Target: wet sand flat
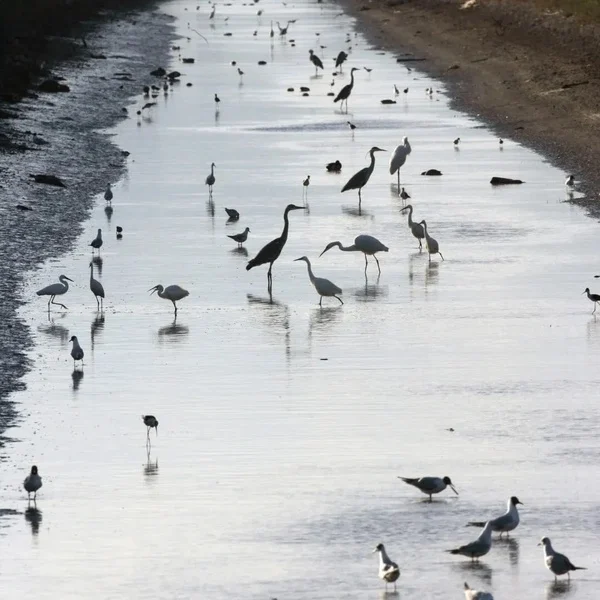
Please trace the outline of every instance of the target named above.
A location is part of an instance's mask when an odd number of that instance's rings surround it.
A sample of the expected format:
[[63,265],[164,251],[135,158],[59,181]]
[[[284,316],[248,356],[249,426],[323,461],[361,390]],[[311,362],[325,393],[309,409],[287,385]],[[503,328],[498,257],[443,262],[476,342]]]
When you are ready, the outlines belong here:
[[[17,596],[85,598],[379,598],[383,590],[372,549],[381,541],[401,568],[400,597],[459,598],[463,581],[492,590],[497,598],[596,598],[598,551],[595,542],[598,488],[594,477],[600,449],[596,434],[600,327],[582,290],[594,286],[600,240],[595,223],[567,201],[563,175],[537,155],[506,138],[504,146],[474,118],[450,110],[443,85],[396,63],[395,57],[370,47],[336,5],[260,3],[264,13],[259,20],[256,6],[218,6],[212,28],[206,6],[181,1],[163,7],[177,17],[182,57],[195,56],[195,64],[180,63],[174,50],[171,67],[182,71],[182,82],[143,117],[128,119],[115,129],[115,142],[132,152],[126,177],[114,187],[113,213],[108,221],[101,195],[74,251],[49,261],[28,279],[22,313],[36,340],[26,391],[13,395],[24,416],[3,473],[3,505],[24,513],[3,517],[2,542],[11,549],[0,571],[0,586]],[[414,147],[401,175],[418,219],[425,218],[445,257],[430,263],[409,232],[384,153],[379,154],[358,215],[356,192],[339,193],[346,179],[369,162],[365,154],[373,144],[391,151],[406,134]],[[465,523],[500,514],[511,494],[523,501],[521,526],[476,565],[443,551],[477,537]],[[246,260],[281,232],[285,205],[302,202],[302,181],[309,173],[308,210],[291,212],[289,241],[273,269],[273,298],[267,294],[266,267],[245,271]],[[344,47],[348,31],[353,45],[341,82],[348,83],[350,66],[362,66],[346,115],[329,98],[332,58]],[[545,535],[587,572],[577,572],[569,589],[554,585],[536,543]],[[328,242],[338,239],[348,246],[359,233],[373,234],[391,249],[380,256],[381,277],[371,260],[365,280],[363,256],[334,249],[317,258]],[[100,226],[105,234],[100,274],[107,296],[102,317],[88,288],[91,242]],[[461,495],[444,492],[432,504],[396,477],[450,475]],[[293,259],[308,255],[316,275],[329,278],[343,289],[344,306],[327,298],[321,310],[303,264]],[[70,310],[48,312],[35,291],[63,273],[76,281],[62,300]],[[158,284],[178,284],[189,290],[175,321],[171,304],[146,291]],[[31,511],[19,482],[35,462],[45,483]],[[83,375],[73,372],[68,339],[76,334],[86,353]],[[268,36],[270,21],[296,19],[288,34],[296,46]],[[307,52],[324,44],[325,75],[316,79]],[[142,414],[156,414],[160,427],[147,450]],[[250,227],[247,256],[226,236]],[[491,188],[492,175],[519,177],[525,185]],[[391,106],[380,105],[395,84],[410,91]],[[213,202],[203,182],[216,162]],[[325,164],[340,159],[342,175],[326,174]],[[224,207],[238,209],[241,219],[228,225]],[[443,177],[421,177],[427,168],[441,169]],[[115,225],[124,227],[123,240],[115,240]],[[308,98],[299,94],[301,84],[312,88]],[[241,82],[232,60],[246,73]],[[130,114],[147,100],[139,96]],[[217,114],[212,96],[222,98]]]

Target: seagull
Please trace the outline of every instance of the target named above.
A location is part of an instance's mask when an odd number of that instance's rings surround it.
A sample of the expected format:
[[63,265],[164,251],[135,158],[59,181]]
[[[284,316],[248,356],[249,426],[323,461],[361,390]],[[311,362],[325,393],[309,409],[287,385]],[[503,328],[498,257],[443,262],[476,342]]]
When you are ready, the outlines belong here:
[[482,591],[477,591],[470,588],[467,582],[464,583],[465,597],[466,600],[493,600],[493,596],[490,593]]
[[574,175],[569,175],[565,182],[565,185],[568,187],[574,187],[575,183]]
[[37,491],[42,487],[42,479],[38,472],[38,467],[34,465],[31,469],[30,475],[26,477],[23,483],[24,488],[28,493],[28,500],[30,499],[30,495],[33,491],[34,495],[34,501],[35,503]]
[[[508,500],[506,513],[490,521],[493,531],[499,532],[501,537],[503,533],[508,533],[516,528],[519,524],[520,520],[517,508],[517,504],[524,504],[514,496]],[[469,526],[481,527],[485,526],[485,522],[468,522]]]
[[[598,294],[591,294],[589,288],[586,288],[583,293],[587,293],[587,296],[590,301],[594,302],[594,309],[592,313],[593,315],[595,312],[597,307],[597,303],[600,302],[600,295]],[[38,296],[39,294],[41,292],[38,292]]]
[[109,183],[106,188],[105,195],[104,193],[104,198],[106,202],[111,203],[113,198],[113,193],[111,189],[111,184]]
[[586,568],[574,566],[568,558],[564,555],[559,553],[554,550],[548,537],[543,537],[538,546],[543,545],[544,549],[544,554],[546,567],[555,575],[555,581],[557,581],[557,576],[567,574],[569,581],[570,579],[570,571],[581,570],[586,570]]
[[102,236],[102,232],[101,229],[98,229],[96,238],[89,244],[93,249],[93,253],[96,248],[100,253],[100,249],[103,244]]
[[384,544],[379,543],[373,551],[379,553],[379,570],[378,572],[380,579],[384,580],[387,588],[387,583],[394,583],[394,592],[396,589],[396,582],[400,575],[400,571],[398,565],[390,559],[386,552]]
[[74,369],[76,361],[81,361],[82,366],[83,364],[84,352],[80,345],[76,336],[72,336],[69,341],[74,343],[70,354],[74,361]]
[[486,555],[490,551],[492,543],[492,526],[491,522],[487,522],[485,525],[478,538],[474,541],[454,549],[445,551],[455,555],[463,555],[471,558],[472,561],[478,560],[482,556]]
[[147,437],[149,441],[150,429],[155,428],[156,437],[158,434],[158,425],[159,423],[155,416],[151,415],[142,415],[142,419],[147,428]]
[[405,478],[401,476],[397,477],[406,483],[415,487],[425,494],[429,496],[430,503],[432,500],[432,495],[439,493],[445,490],[448,485],[457,496],[459,494],[448,476],[444,476],[443,478],[429,476],[418,478]]
[[243,243],[247,240],[248,234],[250,232],[250,228],[246,227],[244,231],[244,232],[232,235],[230,235],[226,236],[237,242],[239,248],[240,247],[241,248]]

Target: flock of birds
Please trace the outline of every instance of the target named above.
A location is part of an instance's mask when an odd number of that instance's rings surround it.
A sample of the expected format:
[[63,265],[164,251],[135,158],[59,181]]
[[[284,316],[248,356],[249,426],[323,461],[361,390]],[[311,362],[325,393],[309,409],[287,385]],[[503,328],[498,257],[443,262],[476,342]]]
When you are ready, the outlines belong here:
[[[492,534],[507,535],[518,527],[521,520],[516,506],[522,504],[516,496],[508,499],[506,512],[491,520],[469,522],[468,526],[481,527],[481,532],[476,539],[447,551],[477,561],[491,550],[493,541]],[[406,214],[409,231],[417,241],[421,250],[424,242],[431,263],[432,256],[438,255],[444,261],[438,241],[431,236],[425,220],[413,221],[414,206],[406,203],[411,197],[401,184],[401,170],[411,152],[411,145],[405,136],[392,153],[388,165],[389,173],[397,177],[397,192],[403,203],[401,211]],[[267,279],[268,292],[272,295],[272,269],[283,250],[288,239],[290,224],[289,216],[293,211],[306,210],[306,205],[287,204],[283,214],[284,225],[280,236],[268,243],[247,263],[246,270],[268,264]],[[390,250],[386,245],[372,235],[360,234],[348,246],[339,241],[332,241],[326,245],[320,256],[334,248],[344,252],[360,252],[365,258],[364,272],[366,276],[370,256],[374,259],[379,274],[382,270],[376,254]],[[556,576],[566,575],[570,580],[570,572],[585,568],[574,565],[566,556],[555,551],[548,537],[543,537],[539,544],[543,549],[545,566]],[[320,307],[324,298],[333,298],[343,305],[342,290],[330,280],[315,276],[310,258],[302,256],[294,260],[306,263],[308,278],[318,294]],[[370,160],[368,165],[353,175],[340,191],[357,190],[359,213],[362,205],[362,190],[368,184],[376,165],[375,154],[387,151],[374,145],[368,152]],[[457,491],[449,477],[399,478],[431,499],[448,488],[458,495]],[[373,551],[379,555],[378,575],[387,585],[393,583],[395,591],[401,568],[389,556],[384,544],[379,543]],[[48,312],[54,304],[66,310],[66,305],[55,301],[55,297],[62,297],[68,292],[71,279],[65,275],[60,275],[59,282],[40,289],[36,295],[48,297]],[[177,302],[188,296],[190,292],[178,285],[163,286],[158,283],[147,291],[173,303],[175,317],[178,311]],[[105,295],[104,287],[94,276],[94,261],[89,263],[90,273],[89,287],[96,300],[98,311],[103,311]],[[34,502],[43,482],[35,464],[23,484],[30,501],[32,493]],[[354,67],[350,69],[350,82],[335,95],[334,102],[340,102],[340,110],[346,109],[355,84],[355,73],[361,69]],[[494,600],[489,592],[472,589],[465,581],[464,590],[466,600]],[[84,352],[75,335],[68,340],[72,343],[71,355],[75,367],[83,364]],[[149,445],[152,428],[158,436],[158,419],[153,415],[142,415]],[[205,180],[210,200],[216,181],[214,161]],[[251,229],[247,226],[242,232],[228,236],[241,248],[248,238]],[[92,254],[100,251],[103,245],[102,230],[98,228],[96,237],[91,241]],[[309,58],[317,73],[325,68],[321,59],[311,48]],[[350,54],[342,50],[334,60],[336,69],[342,69]],[[326,165],[326,171],[333,173],[341,173],[342,163],[337,160]],[[583,293],[594,303],[594,314],[600,299],[600,295],[591,293],[588,287]],[[230,222],[240,219],[239,211],[225,207]],[[109,206],[114,195],[109,183],[103,196]],[[303,181],[303,200],[307,199],[310,180],[310,174]],[[291,20],[283,27],[276,21],[280,36],[286,36]],[[572,174],[565,183],[569,189],[576,183]],[[215,19],[217,5],[213,5],[209,20]],[[117,226],[117,238],[122,239],[123,229]],[[214,99],[217,107],[221,101],[216,93]],[[453,143],[456,148],[461,141],[457,137]],[[351,131],[357,127],[348,120]],[[275,35],[271,24],[270,38]],[[240,79],[245,73],[238,68]],[[395,95],[401,91],[394,85]]]

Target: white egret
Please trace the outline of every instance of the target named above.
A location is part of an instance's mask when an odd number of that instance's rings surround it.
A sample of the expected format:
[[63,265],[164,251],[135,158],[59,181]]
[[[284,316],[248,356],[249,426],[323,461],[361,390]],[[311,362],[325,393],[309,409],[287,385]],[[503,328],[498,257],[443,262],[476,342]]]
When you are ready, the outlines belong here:
[[[93,278],[93,261],[89,265],[91,270],[90,275],[90,289],[94,295],[97,302],[98,309],[100,310],[103,305],[103,299],[105,298],[105,294],[104,289],[101,283]],[[100,301],[97,299],[100,298]]]
[[587,568],[573,565],[567,556],[559,553],[554,550],[548,537],[544,537],[538,545],[544,547],[544,559],[547,570],[548,569],[555,575],[555,581],[557,580],[557,576],[567,574],[569,581],[570,579],[570,571],[581,570],[586,570]]
[[[591,294],[589,288],[586,288],[583,294],[587,294],[588,299],[593,302],[594,302],[594,309],[592,313],[593,315],[596,311],[597,305],[600,301],[600,295],[598,294]],[[40,293],[39,291],[38,294]]]
[[214,174],[215,162],[211,163],[211,173],[206,177],[205,184],[209,186],[209,196],[212,197],[212,194],[213,186],[216,180]]
[[494,600],[492,594],[484,591],[473,590],[472,587],[471,589],[466,581],[464,584],[465,600]]
[[30,499],[30,495],[33,491],[34,495],[34,501],[35,503],[37,491],[42,487],[42,479],[38,472],[38,467],[34,465],[31,468],[30,474],[25,478],[23,484],[24,488],[28,493],[28,500]]
[[400,168],[405,164],[407,156],[411,153],[411,147],[407,137],[405,135],[402,139],[402,143],[395,148],[389,162],[389,171],[391,175],[397,172],[398,194],[400,195],[401,192],[400,187]]
[[387,591],[387,583],[394,583],[394,591],[396,591],[396,582],[400,576],[400,570],[397,564],[390,559],[386,551],[384,544],[380,543],[374,548],[373,553],[377,552],[379,555],[379,567],[378,574],[380,578],[385,581]]
[[169,300],[173,303],[175,316],[177,314],[177,307],[176,302],[188,296],[189,292],[181,287],[177,285],[170,285],[165,288],[159,284],[147,290],[151,292],[150,296],[151,295],[156,292],[160,298],[164,299]]
[[281,236],[273,240],[263,247],[255,257],[249,261],[246,267],[248,271],[257,266],[269,263],[269,268],[267,276],[268,280],[268,290],[271,294],[272,286],[272,268],[273,264],[279,257],[288,239],[289,225],[289,220],[288,215],[291,210],[304,210],[304,208],[293,204],[289,204],[284,211],[284,227]]
[[96,238],[89,244],[93,249],[92,251],[93,253],[96,248],[100,254],[100,249],[103,244],[102,236],[102,232],[101,229],[98,229]]
[[69,341],[73,343],[73,346],[70,354],[74,361],[74,369],[76,361],[81,361],[82,366],[83,364],[84,352],[80,345],[76,336],[72,336]]
[[445,476],[442,478],[429,476],[418,478],[407,478],[399,476],[398,478],[406,483],[415,487],[429,497],[430,503],[432,500],[432,495],[442,492],[449,486],[457,496],[458,493],[449,477]]
[[150,436],[150,429],[155,428],[156,437],[158,434],[158,425],[159,423],[155,416],[151,415],[142,415],[142,419],[147,428],[147,438],[149,442]]
[[408,226],[411,230],[412,235],[418,240],[419,244],[419,249],[422,250],[422,244],[421,240],[425,239],[425,231],[423,227],[420,223],[415,223],[412,219],[413,208],[410,204],[402,208],[401,212],[407,210],[409,211],[408,218]]
[[309,59],[311,62],[315,67],[315,75],[319,74],[317,73],[319,68],[323,70],[323,64],[320,58],[314,53],[312,49],[310,49],[309,52]]
[[445,259],[439,250],[439,245],[437,241],[428,234],[427,225],[425,220],[422,220],[419,224],[423,225],[425,236],[427,248],[429,255],[429,261],[431,264],[431,255],[439,254],[443,261]]
[[320,255],[321,256],[330,249],[336,246],[342,251],[347,252],[362,252],[365,257],[365,276],[367,271],[368,261],[367,256],[373,256],[377,264],[379,273],[381,273],[379,262],[375,254],[381,251],[388,252],[389,248],[382,243],[376,238],[369,235],[363,234],[356,237],[352,246],[345,247],[338,241],[336,241],[329,243]]
[[[508,533],[514,530],[519,525],[520,519],[517,507],[518,504],[523,504],[514,496],[508,500],[506,513],[494,519],[490,520],[493,532],[499,532],[501,537],[503,533]],[[483,527],[486,522],[468,522],[469,526]]]
[[455,555],[463,555],[471,558],[472,562],[487,554],[490,550],[492,545],[492,526],[490,522],[487,522],[477,539],[469,543],[451,550],[445,551]]
[[310,261],[306,256],[304,256],[294,260],[297,261],[302,261],[306,262],[308,271],[309,278],[311,282],[320,296],[319,306],[322,306],[322,297],[335,297],[343,306],[343,301],[337,294],[342,294],[342,290],[329,280],[324,278],[315,277],[313,273]]
[[36,292],[37,296],[50,296],[48,303],[48,312],[50,309],[50,304],[54,304],[62,307],[67,310],[67,307],[63,304],[54,302],[55,296],[59,295],[63,295],[67,292],[69,288],[68,281],[72,282],[74,281],[64,275],[60,275],[59,278],[60,283],[52,284]]
[[111,203],[113,198],[113,193],[111,188],[111,184],[109,183],[106,188],[105,195],[104,193],[104,198],[106,202]]
[[343,87],[335,98],[334,103],[341,101],[340,109],[341,111],[345,100],[346,106],[346,114],[348,110],[348,99],[353,90],[354,82],[354,72],[360,70],[355,67],[351,69],[351,79],[350,83]]
[[374,169],[375,163],[375,152],[381,151],[385,152],[386,150],[376,147],[372,147],[368,153],[370,156],[370,165],[362,169],[352,176],[348,182],[344,186],[341,191],[342,192],[349,190],[358,189],[359,205],[359,211],[361,206],[361,190],[368,182]]
[[250,232],[250,228],[246,227],[244,231],[241,233],[226,236],[237,242],[239,248],[240,247],[241,248],[243,243],[247,240],[248,234]]

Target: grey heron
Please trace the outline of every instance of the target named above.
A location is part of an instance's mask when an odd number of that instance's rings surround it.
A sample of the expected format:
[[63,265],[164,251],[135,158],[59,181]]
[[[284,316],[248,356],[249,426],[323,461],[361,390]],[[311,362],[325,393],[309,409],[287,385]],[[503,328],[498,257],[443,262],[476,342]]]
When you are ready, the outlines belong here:
[[399,196],[401,194],[400,183],[400,168],[405,164],[407,157],[411,152],[411,147],[407,137],[405,135],[402,139],[402,143],[395,148],[389,162],[389,168],[390,176],[397,172],[398,194]]
[[315,75],[317,75],[318,71],[319,68],[323,70],[323,64],[320,58],[314,53],[312,49],[310,49],[309,52],[309,59],[311,62],[315,67]]
[[458,494],[449,476],[445,476],[442,478],[438,477],[426,476],[419,478],[413,478],[397,477],[406,483],[415,487],[425,494],[429,496],[429,501],[432,502],[432,495],[442,492],[449,486],[457,496]]
[[422,241],[425,237],[425,231],[423,227],[420,223],[415,223],[412,219],[413,208],[410,204],[402,208],[401,212],[408,210],[409,211],[408,218],[408,226],[411,230],[412,235],[418,240],[419,244],[419,249],[422,250]]
[[[91,270],[90,273],[90,289],[94,295],[97,302],[97,306],[99,310],[103,307],[103,300],[105,297],[105,292],[103,287],[101,283],[93,278],[93,262],[90,262],[89,265]],[[100,298],[100,301],[97,299]]]
[[250,228],[246,227],[244,231],[241,233],[226,236],[228,237],[236,242],[237,242],[239,248],[240,247],[241,248],[243,243],[247,240],[248,234],[250,232]]
[[45,287],[35,293],[39,296],[50,296],[48,303],[48,311],[50,311],[50,304],[54,304],[60,306],[65,309],[68,308],[63,304],[54,302],[55,296],[60,295],[65,295],[69,288],[68,281],[72,282],[74,281],[64,275],[59,275],[59,283],[55,283]]
[[24,480],[23,485],[24,489],[28,492],[28,500],[30,500],[30,494],[34,492],[34,501],[35,503],[37,491],[42,487],[42,479],[38,472],[38,467],[34,465],[31,468],[30,473]]
[[165,288],[159,284],[147,290],[152,294],[156,292],[159,297],[163,299],[169,300],[173,303],[174,309],[174,314],[177,315],[177,307],[176,302],[188,296],[189,292],[178,285],[170,285]]
[[569,559],[568,557],[555,551],[552,546],[550,539],[547,537],[543,537],[538,546],[543,546],[544,550],[544,561],[547,569],[548,569],[555,575],[555,581],[557,581],[557,576],[567,574],[569,581],[570,579],[570,571],[585,570],[588,568],[575,566]]
[[80,345],[76,336],[72,336],[69,341],[73,343],[72,349],[70,354],[73,359],[74,363],[74,368],[77,361],[81,361],[81,365],[83,365],[84,352]]
[[379,554],[379,567],[378,572],[379,578],[386,582],[386,591],[388,583],[394,583],[394,592],[396,589],[396,582],[400,576],[400,570],[397,564],[390,559],[383,543],[379,543],[372,552]]
[[372,147],[369,152],[370,158],[370,165],[362,169],[352,176],[348,182],[344,186],[341,190],[342,193],[348,190],[358,189],[359,205],[359,210],[360,210],[362,198],[361,197],[361,190],[368,182],[374,169],[375,163],[375,152],[383,151],[387,151],[377,147]]
[[355,67],[351,69],[351,79],[350,83],[343,87],[335,98],[334,103],[341,101],[340,111],[344,103],[346,103],[346,114],[348,111],[348,99],[353,90],[354,82],[354,72],[360,70]]
[[337,294],[342,294],[342,290],[328,279],[316,277],[314,275],[310,261],[306,256],[304,256],[294,260],[297,261],[304,261],[307,265],[309,278],[320,297],[319,306],[322,306],[322,301],[323,297],[335,297],[343,306],[343,301]]
[[211,163],[211,173],[206,177],[205,184],[209,186],[209,196],[212,197],[212,194],[213,186],[216,180],[214,174],[215,162]]
[[320,255],[321,256],[330,249],[337,246],[341,251],[348,252],[362,252],[365,257],[365,274],[366,276],[369,255],[374,257],[377,264],[379,273],[381,273],[379,262],[375,254],[381,251],[388,252],[389,248],[382,243],[376,238],[369,235],[363,234],[356,237],[352,246],[345,247],[338,241],[336,241],[329,243]]
[[431,255],[439,254],[443,261],[445,259],[439,249],[439,245],[437,241],[432,237],[428,233],[426,221],[424,219],[419,223],[423,226],[424,230],[427,248],[429,255],[429,261],[431,264]]

